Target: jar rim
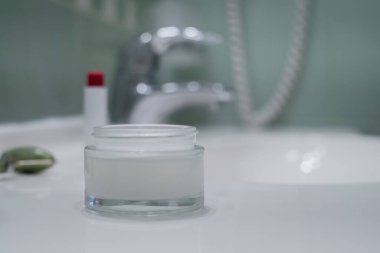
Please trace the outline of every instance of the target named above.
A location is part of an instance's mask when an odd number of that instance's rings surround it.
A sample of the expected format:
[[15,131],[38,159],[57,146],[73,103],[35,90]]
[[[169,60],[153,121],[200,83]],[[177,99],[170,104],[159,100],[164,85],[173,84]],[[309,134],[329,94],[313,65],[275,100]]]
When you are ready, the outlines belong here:
[[93,134],[95,137],[114,138],[149,138],[160,137],[158,138],[167,137],[173,137],[188,136],[195,135],[197,132],[196,127],[184,125],[160,124],[120,124],[116,125],[112,125],[100,126],[94,128]]

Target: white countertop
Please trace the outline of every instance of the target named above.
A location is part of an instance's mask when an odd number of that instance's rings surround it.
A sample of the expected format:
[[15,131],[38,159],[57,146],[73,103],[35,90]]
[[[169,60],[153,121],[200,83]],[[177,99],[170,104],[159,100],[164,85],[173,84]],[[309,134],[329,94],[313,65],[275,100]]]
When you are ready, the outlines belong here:
[[[34,134],[0,129],[0,148],[21,144],[35,144],[49,149],[56,155],[58,162],[54,167],[39,175],[29,175],[9,174],[0,178],[0,252],[14,253],[73,252],[202,252],[206,253],[213,252],[292,252],[337,252],[380,252],[380,184],[376,173],[372,182],[344,183],[287,183],[261,182],[248,177],[245,181],[239,170],[240,166],[236,161],[236,168],[231,168],[231,163],[226,162],[230,168],[223,167],[220,159],[233,160],[236,155],[218,151],[216,147],[220,146],[214,137],[200,139],[206,146],[206,162],[205,209],[199,212],[182,216],[155,218],[119,218],[105,217],[87,213],[83,207],[83,146],[76,123],[69,126],[48,123],[56,130],[43,130],[44,136],[38,128]],[[380,159],[372,155],[378,151],[379,139],[370,139],[367,149],[370,156],[358,157],[353,160],[361,159],[363,168],[367,166],[365,160],[371,166]],[[279,139],[306,139],[296,134],[288,134],[284,137],[269,138],[264,135],[260,140],[267,143]],[[218,169],[223,176],[228,175],[228,179],[216,175]],[[341,161],[341,166],[351,166],[348,162]],[[271,165],[270,160],[277,159],[273,155],[266,165]],[[219,161],[215,160],[216,155],[220,157]],[[334,145],[340,145],[337,139]],[[221,170],[230,170],[226,174]]]

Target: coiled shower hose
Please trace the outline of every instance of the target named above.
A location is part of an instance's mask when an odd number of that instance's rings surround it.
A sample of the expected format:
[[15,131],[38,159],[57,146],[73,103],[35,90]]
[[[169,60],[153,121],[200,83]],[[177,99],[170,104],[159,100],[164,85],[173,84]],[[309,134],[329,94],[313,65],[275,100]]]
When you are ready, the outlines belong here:
[[230,50],[233,68],[233,80],[237,95],[237,103],[239,114],[246,125],[254,127],[260,127],[265,126],[276,120],[283,111],[286,105],[293,94],[302,69],[302,62],[304,58],[310,12],[310,5],[311,0],[296,0],[296,13],[290,46],[288,50],[287,57],[284,67],[276,88],[266,104],[259,110],[255,109],[250,90],[250,86],[243,32],[241,0],[226,0],[226,6],[228,22],[230,42]]

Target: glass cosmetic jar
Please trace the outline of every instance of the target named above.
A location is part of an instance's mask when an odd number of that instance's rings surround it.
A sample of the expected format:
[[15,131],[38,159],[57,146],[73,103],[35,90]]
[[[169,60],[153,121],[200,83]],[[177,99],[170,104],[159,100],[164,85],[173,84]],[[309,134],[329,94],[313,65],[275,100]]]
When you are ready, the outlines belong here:
[[85,204],[87,209],[96,212],[105,213],[143,215],[156,215],[191,211],[203,207],[203,147],[195,145],[196,128],[190,126],[145,124],[143,125],[111,125],[94,128],[94,145],[85,147]]

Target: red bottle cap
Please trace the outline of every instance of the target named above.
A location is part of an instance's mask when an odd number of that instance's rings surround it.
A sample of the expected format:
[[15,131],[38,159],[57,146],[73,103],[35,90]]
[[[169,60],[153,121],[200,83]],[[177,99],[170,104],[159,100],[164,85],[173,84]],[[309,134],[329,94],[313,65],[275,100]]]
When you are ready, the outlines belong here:
[[100,87],[104,86],[104,76],[103,72],[99,71],[92,71],[88,73],[87,78],[87,86],[92,87]]

